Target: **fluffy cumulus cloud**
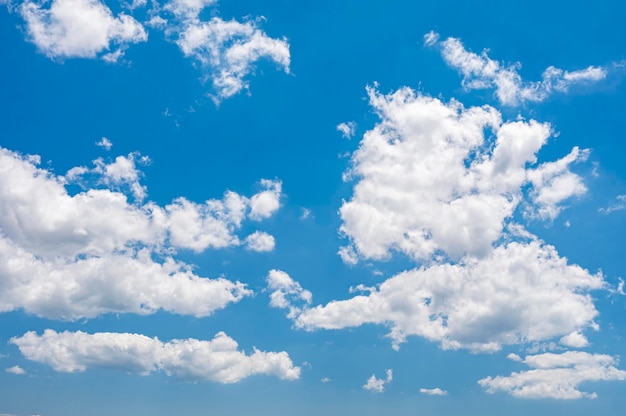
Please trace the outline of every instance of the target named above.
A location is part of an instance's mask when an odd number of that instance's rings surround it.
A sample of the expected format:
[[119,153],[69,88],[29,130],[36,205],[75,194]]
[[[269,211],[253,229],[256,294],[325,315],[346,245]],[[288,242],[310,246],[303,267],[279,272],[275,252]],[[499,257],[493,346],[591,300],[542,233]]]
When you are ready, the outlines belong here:
[[386,370],[386,379],[377,379],[374,373],[367,381],[366,384],[362,386],[363,389],[371,391],[378,393],[383,393],[384,391],[385,385],[391,382],[393,378],[393,373],[392,369]]
[[[138,155],[119,156],[109,163],[99,159],[94,162],[94,168],[79,167],[71,169],[66,176],[58,176],[38,166],[39,156],[25,156],[0,148],[0,312],[22,309],[29,313],[51,318],[72,319],[96,316],[107,312],[149,314],[161,309],[174,313],[207,316],[214,311],[251,294],[244,284],[222,278],[212,279],[196,275],[190,266],[173,258],[177,250],[188,249],[198,252],[211,248],[219,248],[244,244],[236,234],[245,219],[259,217],[252,201],[267,192],[277,196],[280,182],[262,181],[261,192],[249,198],[229,191],[220,199],[210,199],[200,204],[181,197],[164,207],[141,199],[146,190],[139,182],[140,174],[135,164]],[[246,241],[250,248],[268,250],[272,239],[265,233],[256,235],[256,241]],[[78,183],[84,188],[72,196],[66,188],[67,183]],[[269,215],[275,211],[265,209],[263,213]],[[134,203],[129,202],[129,195],[135,197]],[[137,196],[137,188],[144,192]]]
[[[216,16],[206,20],[200,17],[204,8],[216,6],[216,0],[172,0],[161,5],[153,3],[149,13],[151,17],[146,24],[155,30],[162,30],[170,40],[176,43],[184,55],[193,59],[202,66],[206,79],[212,83],[216,103],[249,88],[248,76],[252,74],[258,61],[265,60],[273,62],[287,74],[290,70],[290,51],[288,41],[284,38],[275,38],[268,35],[259,27],[264,17],[239,21],[234,19],[226,20]],[[24,20],[28,39],[35,44],[40,51],[52,58],[91,58],[100,57],[109,62],[118,62],[130,44],[148,41],[148,35],[145,27],[131,16],[122,12],[116,16],[102,0],[65,0],[37,1],[25,0],[14,7],[8,2],[9,10],[17,10]],[[121,4],[130,11],[147,5],[146,0],[135,0]]]
[[20,337],[15,337],[10,340],[27,359],[48,365],[58,372],[82,372],[90,368],[114,369],[144,375],[159,371],[183,380],[196,381],[205,380],[223,383],[234,383],[253,375],[262,374],[275,376],[281,379],[292,380],[299,379],[301,368],[294,366],[287,352],[264,352],[255,348],[250,355],[238,350],[238,343],[221,331],[210,341],[193,339],[175,340],[163,342],[158,339],[130,333],[101,333],[89,334],[82,332],[57,332],[47,329],[41,336],[34,332],[29,332]]
[[275,247],[275,240],[273,236],[264,232],[257,231],[247,237],[246,237],[245,241],[247,248],[253,251],[262,252],[267,252],[272,251]]
[[534,167],[537,153],[551,136],[551,128],[547,123],[519,120],[503,122],[499,111],[489,106],[465,108],[461,103],[453,100],[447,103],[419,94],[406,87],[384,96],[373,88],[368,88],[371,104],[382,119],[373,129],[365,133],[358,149],[352,157],[353,166],[348,176],[357,179],[352,198],[341,206],[342,231],[352,243],[339,251],[346,262],[354,264],[360,257],[379,260],[387,258],[391,251],[400,251],[415,260],[427,259],[439,252],[456,259],[465,254],[484,256],[501,236],[506,223],[524,197],[524,187],[529,184],[531,194],[529,210],[544,218],[554,218],[561,209],[561,203],[571,197],[583,193],[585,189],[581,178],[567,169],[570,164],[583,159],[587,152],[576,149],[562,160]]
[[310,304],[312,300],[312,294],[308,290],[304,290],[299,283],[293,280],[288,274],[283,271],[274,269],[269,272],[266,280],[268,288],[271,292],[270,297],[270,306],[277,308],[289,309],[288,317],[293,318],[302,312],[302,308]]
[[274,302],[271,306],[289,308],[296,326],[307,330],[355,327],[368,323],[390,326],[389,336],[396,347],[412,334],[440,343],[443,348],[466,348],[476,352],[490,352],[499,350],[503,345],[547,340],[557,336],[563,336],[587,327],[597,327],[593,321],[597,314],[591,296],[583,293],[605,286],[601,274],[594,275],[558,256],[554,248],[538,241],[527,242],[512,242],[494,249],[489,256],[480,260],[473,257],[466,257],[457,264],[439,264],[407,271],[390,278],[375,288],[361,288],[366,293],[344,300],[334,301],[314,307],[300,307]]
[[543,398],[566,399],[597,398],[597,393],[590,393],[579,390],[579,385],[595,381],[626,380],[626,372],[615,367],[618,360],[608,355],[569,351],[561,354],[548,353],[526,356],[523,360],[514,354],[508,357],[514,360],[522,362],[532,369],[513,373],[509,376],[486,377],[478,382],[488,393],[505,392],[516,397],[529,398]]
[[90,58],[101,56],[108,60],[117,60],[122,54],[124,49],[131,43],[146,42],[147,34],[143,26],[132,17],[122,13],[117,16],[103,3],[98,0],[52,0],[48,7],[48,2],[35,2],[27,0],[18,7],[19,12],[25,20],[29,40],[35,44],[40,51],[52,58],[66,58],[77,57]]
[[[598,314],[591,293],[608,287],[601,273],[592,273],[560,256],[556,249],[525,230],[517,219],[555,220],[569,199],[583,194],[586,190],[583,179],[571,170],[573,164],[585,162],[589,151],[575,147],[559,160],[538,163],[537,155],[553,133],[550,124],[520,118],[504,122],[500,112],[491,106],[466,107],[454,99],[447,102],[417,92],[407,87],[382,95],[376,87],[368,88],[370,103],[381,120],[363,136],[345,178],[354,182],[353,194],[340,208],[341,232],[350,242],[338,252],[346,264],[353,265],[362,260],[388,260],[394,252],[403,254],[415,263],[415,268],[397,274],[373,287],[357,286],[352,297],[311,307],[311,294],[302,299],[303,289],[290,277],[281,275],[281,286],[268,279],[272,306],[286,309],[296,328],[308,330],[349,328],[369,324],[385,325],[390,331],[388,335],[395,349],[410,336],[418,336],[437,343],[444,349],[464,348],[474,352],[496,352],[506,345],[559,341],[562,345],[577,348],[586,346],[585,329],[599,329],[594,320]],[[432,33],[425,38],[428,44],[440,44],[436,34]],[[584,79],[570,74],[568,79]]]
[[163,16],[160,21],[168,24],[166,31],[175,41],[185,56],[195,59],[207,71],[216,93],[215,98],[217,102],[234,95],[248,88],[247,76],[254,71],[255,63],[262,59],[273,61],[288,74],[290,63],[290,52],[287,40],[272,38],[259,28],[259,23],[262,19],[244,21],[224,20],[217,16],[205,21],[200,18],[200,13],[205,7],[213,5],[216,1],[208,0],[173,0],[163,6]]
[[501,104],[511,106],[522,104],[527,101],[534,102],[543,101],[556,92],[565,93],[574,85],[595,83],[606,78],[608,70],[604,67],[590,66],[583,69],[572,71],[564,70],[550,66],[543,72],[541,81],[531,82],[524,81],[518,72],[522,64],[505,65],[490,58],[484,50],[480,55],[467,50],[459,39],[451,38],[441,41],[437,33],[431,32],[424,36],[425,44],[439,49],[445,62],[450,66],[460,72],[463,77],[463,87],[469,90],[476,89],[495,89],[495,95]]

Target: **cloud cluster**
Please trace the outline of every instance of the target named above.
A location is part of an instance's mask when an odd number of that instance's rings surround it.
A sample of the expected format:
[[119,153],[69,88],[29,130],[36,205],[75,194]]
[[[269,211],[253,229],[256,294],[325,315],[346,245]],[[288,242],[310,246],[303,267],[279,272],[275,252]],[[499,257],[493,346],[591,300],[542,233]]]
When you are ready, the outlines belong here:
[[[217,103],[236,94],[249,87],[247,77],[254,72],[256,62],[263,59],[275,62],[280,69],[289,74],[290,62],[290,49],[286,38],[279,39],[268,36],[258,25],[264,18],[243,21],[225,20],[216,16],[204,21],[200,16],[203,9],[217,5],[215,0],[172,0],[160,6],[155,2],[148,13],[152,16],[146,24],[156,30],[161,30],[178,45],[183,54],[199,63],[212,83],[215,93],[214,98]],[[148,41],[148,34],[144,25],[131,16],[122,12],[115,16],[109,7],[102,0],[53,0],[49,3],[26,0],[15,7],[25,21],[28,40],[35,44],[40,51],[50,58],[101,58],[110,62],[118,62],[130,44]],[[146,1],[139,0],[125,6],[132,13],[136,7],[145,7]]]
[[550,66],[543,72],[541,81],[533,82],[524,82],[518,71],[522,65],[518,63],[507,66],[488,57],[487,51],[483,51],[480,55],[467,50],[459,39],[451,38],[441,41],[438,34],[434,32],[429,32],[424,36],[425,44],[439,49],[445,62],[463,75],[463,87],[468,90],[479,89],[495,89],[495,95],[501,104],[509,106],[515,106],[528,102],[542,102],[555,92],[562,93],[567,93],[571,86],[595,83],[606,78],[607,74],[607,69],[603,67],[591,66],[581,70],[569,71]]
[[111,10],[103,3],[98,0],[52,0],[49,7],[45,7],[46,2],[35,2],[27,0],[18,7],[19,12],[25,20],[29,40],[35,44],[39,50],[49,57],[70,58],[74,57],[91,58],[99,56],[111,61],[117,61],[129,44],[147,41],[148,36],[142,25],[132,17],[123,13],[115,17]]
[[465,108],[459,101],[444,102],[405,87],[386,95],[368,87],[369,101],[381,120],[366,132],[352,158],[352,166],[346,176],[355,181],[352,197],[340,206],[341,232],[350,242],[338,251],[345,263],[355,264],[361,259],[386,260],[396,251],[415,261],[416,267],[391,277],[375,287],[356,286],[356,291],[364,292],[350,298],[312,307],[310,293],[304,298],[299,295],[305,291],[285,273],[279,286],[268,278],[272,306],[286,309],[296,327],[307,330],[348,328],[370,323],[387,326],[394,349],[409,336],[418,336],[438,343],[445,349],[464,348],[474,352],[494,352],[506,345],[540,342],[560,338],[563,345],[579,347],[587,344],[583,331],[587,328],[598,329],[594,319],[598,313],[589,292],[606,288],[602,273],[593,274],[561,257],[553,246],[543,242],[513,220],[519,207],[524,217],[552,220],[559,214],[565,201],[587,191],[582,178],[570,170],[571,166],[586,159],[588,151],[575,147],[562,159],[538,164],[537,154],[552,134],[550,124],[520,118],[504,122],[499,111],[489,106]]
[[481,259],[466,257],[457,264],[438,264],[403,272],[388,279],[375,288],[361,288],[369,293],[312,307],[294,307],[291,303],[272,302],[270,306],[288,308],[296,326],[305,330],[354,328],[367,323],[386,325],[391,329],[389,336],[396,347],[412,334],[440,343],[443,348],[465,348],[477,352],[491,352],[499,350],[503,345],[541,341],[563,336],[587,327],[596,327],[593,321],[597,314],[592,298],[584,292],[603,288],[604,282],[600,274],[593,275],[576,265],[568,265],[566,259],[559,257],[554,248],[538,241],[524,242],[512,242],[494,249],[488,257]]
[[508,393],[516,397],[529,398],[544,398],[565,399],[596,398],[598,394],[585,392],[578,389],[581,384],[595,381],[626,380],[626,371],[620,370],[615,367],[617,360],[609,355],[569,351],[561,354],[547,353],[543,354],[526,356],[523,360],[513,353],[508,357],[515,361],[520,361],[527,365],[531,370],[516,372],[507,377],[502,376],[490,377],[479,380],[479,384],[491,394],[500,391]]
[[[25,156],[0,148],[0,312],[18,309],[44,317],[66,319],[90,318],[108,312],[149,314],[161,309],[174,313],[205,316],[252,293],[243,284],[222,278],[210,279],[194,274],[190,266],[173,258],[177,250],[188,249],[200,252],[209,248],[220,248],[245,244],[251,250],[268,251],[273,248],[273,236],[257,231],[242,241],[236,234],[245,219],[257,220],[271,216],[280,207],[281,185],[279,181],[261,181],[261,191],[249,198],[230,191],[226,192],[223,199],[211,199],[199,204],[181,197],[163,207],[149,201],[144,203],[138,196],[145,196],[145,188],[139,183],[140,173],[135,165],[136,155],[120,156],[110,163],[97,158],[92,169],[81,167],[71,169],[64,177],[38,167],[39,156]],[[85,189],[73,196],[68,193],[66,186],[69,182],[78,183]],[[129,203],[127,193],[134,194],[136,203]]]
[[363,389],[372,391],[378,393],[383,393],[386,384],[390,383],[393,379],[393,372],[391,369],[386,370],[386,379],[377,379],[374,373],[367,381],[366,384],[362,386]]
[[274,62],[289,74],[290,58],[289,44],[286,39],[276,39],[269,36],[259,28],[258,24],[261,19],[241,22],[234,20],[224,20],[219,17],[213,17],[207,21],[200,19],[200,12],[206,7],[216,3],[211,0],[192,1],[186,0],[172,0],[163,6],[164,13],[160,20],[166,27],[165,32],[172,36],[184,55],[197,61],[207,70],[216,93],[215,99],[217,102],[230,97],[249,87],[245,78],[254,71],[254,64],[261,59],[267,59]]
[[567,169],[571,164],[583,160],[588,152],[577,148],[560,160],[534,167],[537,153],[551,136],[551,128],[547,123],[519,120],[503,122],[499,111],[489,106],[466,108],[455,100],[445,103],[438,99],[415,93],[412,89],[406,87],[387,95],[380,94],[375,88],[367,88],[371,104],[381,119],[375,127],[365,133],[358,149],[353,155],[349,177],[357,179],[352,198],[341,206],[341,232],[350,238],[351,244],[339,251],[345,261],[354,265],[360,258],[381,260],[389,257],[391,251],[400,251],[415,260],[428,259],[439,252],[456,259],[466,254],[484,256],[502,235],[505,225],[525,197],[524,190],[530,186],[527,210],[539,217],[552,219],[560,212],[563,201],[586,191],[581,178]]
[[88,334],[80,331],[58,333],[48,328],[41,336],[34,332],[29,332],[20,337],[14,337],[9,342],[17,346],[22,354],[29,360],[45,364],[60,372],[81,372],[91,368],[114,369],[144,375],[157,371],[163,371],[169,376],[191,381],[207,380],[222,383],[234,383],[253,375],[259,374],[272,375],[281,379],[292,380],[299,379],[301,368],[294,366],[287,352],[264,352],[255,348],[252,354],[248,355],[238,349],[238,343],[221,331],[210,341],[191,339],[163,342],[156,338],[150,338],[143,335],[127,333],[102,333]]

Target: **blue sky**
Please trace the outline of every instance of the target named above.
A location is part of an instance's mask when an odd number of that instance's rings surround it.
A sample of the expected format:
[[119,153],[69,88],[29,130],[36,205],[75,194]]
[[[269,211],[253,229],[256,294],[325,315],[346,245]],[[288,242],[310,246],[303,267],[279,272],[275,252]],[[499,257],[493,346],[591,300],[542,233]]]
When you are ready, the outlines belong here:
[[0,0],[2,72],[0,130],[0,415],[218,414],[305,415],[352,413],[366,415],[620,414],[624,406],[624,343],[623,236],[626,225],[626,173],[623,166],[626,51],[623,4],[614,0],[564,6],[535,1],[468,4],[464,2],[353,1],[331,2],[172,0],[167,2],[80,0],[24,1]]

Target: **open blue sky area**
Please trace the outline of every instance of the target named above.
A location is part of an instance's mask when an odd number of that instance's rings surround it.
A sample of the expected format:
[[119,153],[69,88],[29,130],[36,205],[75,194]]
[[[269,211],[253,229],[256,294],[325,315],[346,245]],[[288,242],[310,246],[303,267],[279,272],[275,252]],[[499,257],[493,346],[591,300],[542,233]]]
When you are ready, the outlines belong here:
[[624,1],[569,2],[521,1],[477,2],[221,0],[0,0],[0,375],[0,416],[149,415],[493,415],[622,415],[626,404],[624,249],[626,245],[626,30]]

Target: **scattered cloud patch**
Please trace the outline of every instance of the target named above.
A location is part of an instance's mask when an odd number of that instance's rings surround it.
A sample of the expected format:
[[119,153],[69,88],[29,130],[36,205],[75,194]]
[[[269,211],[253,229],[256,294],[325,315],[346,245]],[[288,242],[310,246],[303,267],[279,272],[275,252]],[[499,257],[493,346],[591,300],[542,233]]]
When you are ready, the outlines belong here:
[[366,390],[372,391],[378,393],[383,393],[384,391],[385,385],[391,382],[393,378],[393,373],[391,368],[386,371],[386,379],[377,379],[374,373],[369,379],[368,379],[366,383],[362,388]]
[[618,195],[616,198],[617,201],[605,208],[601,208],[600,207],[599,212],[605,214],[609,214],[616,211],[620,211],[626,209],[626,195]]
[[99,158],[93,161],[94,167],[90,169],[83,166],[72,168],[66,173],[65,178],[68,182],[78,184],[82,186],[86,189],[93,184],[103,185],[110,189],[120,190],[128,189],[137,201],[143,200],[147,195],[147,190],[145,186],[141,185],[140,181],[142,173],[137,167],[137,165],[147,165],[151,163],[150,159],[146,156],[142,156],[138,151],[125,156],[117,156],[113,162],[106,163],[103,158]]
[[463,75],[462,85],[466,90],[483,89],[495,89],[495,96],[502,105],[515,106],[529,102],[540,102],[545,100],[554,93],[567,93],[570,88],[575,85],[589,85],[605,79],[608,72],[605,67],[591,66],[580,70],[570,71],[564,70],[551,66],[544,70],[541,81],[531,82],[524,81],[518,71],[521,67],[520,63],[507,65],[489,58],[486,49],[480,55],[467,50],[459,39],[450,37],[442,42],[436,32],[429,32],[424,37],[425,46],[438,48],[445,62]]
[[[393,276],[374,288],[350,298],[312,307],[293,306],[286,298],[281,305],[269,303],[271,306],[288,308],[296,327],[308,330],[350,328],[370,323],[390,327],[389,335],[395,348],[405,341],[407,336],[419,336],[438,343],[445,349],[465,348],[475,352],[492,352],[500,350],[503,345],[537,342],[563,336],[587,327],[595,328],[594,319],[598,313],[588,292],[604,288],[605,284],[601,274],[592,274],[578,266],[568,264],[567,259],[560,257],[553,247],[538,241],[525,242],[512,242],[494,249],[489,256],[481,259],[468,256],[456,264],[439,264],[413,269]],[[289,278],[290,285],[294,286],[293,280]]]
[[129,44],[147,41],[148,36],[142,25],[132,17],[123,13],[114,16],[111,10],[103,3],[97,0],[53,0],[48,7],[44,7],[48,2],[35,2],[28,0],[20,5],[17,9],[25,21],[28,38],[42,53],[51,58],[93,58],[113,49],[107,56],[110,61],[119,59]]
[[245,238],[246,247],[250,250],[260,252],[269,252],[274,250],[275,246],[275,240],[273,236],[269,234],[264,232],[257,231]]
[[583,334],[579,332],[573,332],[566,335],[561,338],[559,342],[563,345],[568,347],[575,348],[582,348],[587,347],[589,343],[587,338]]
[[[225,192],[223,199],[210,199],[201,204],[192,202],[182,197],[163,207],[151,202],[141,202],[136,189],[143,189],[135,162],[139,156],[118,156],[112,164],[96,159],[93,170],[82,167],[72,169],[64,176],[56,176],[50,171],[37,166],[40,161],[39,156],[25,156],[0,148],[0,278],[0,312],[22,309],[28,313],[55,319],[91,318],[104,313],[126,313],[151,314],[161,309],[172,313],[205,316],[253,293],[242,284],[222,278],[212,279],[196,275],[188,265],[173,258],[178,249],[189,249],[198,252],[211,248],[220,248],[244,244],[236,234],[244,220],[264,218],[275,212],[276,206],[265,202],[279,196],[279,182],[263,181],[261,185],[265,189],[249,198],[230,191]],[[269,240],[264,234],[256,234],[256,238],[246,241],[256,248],[269,248]],[[71,196],[64,185],[71,182],[80,182],[85,190]],[[129,203],[129,195],[135,195],[135,203]],[[138,186],[120,186],[125,183]]]
[[[254,73],[257,62],[263,60],[273,61],[283,72],[290,73],[290,43],[284,38],[274,38],[266,34],[260,27],[263,17],[241,21],[227,20],[214,16],[207,20],[201,19],[201,13],[205,8],[217,6],[214,0],[172,0],[162,5],[153,3],[149,12],[150,18],[145,24],[153,29],[163,31],[167,37],[178,45],[184,56],[191,58],[202,67],[205,80],[210,80],[214,91],[213,97],[216,104],[250,87],[247,78]],[[16,7],[9,5],[9,10],[17,10],[25,21],[28,40],[35,44],[40,51],[50,58],[100,58],[111,63],[116,63],[122,58],[129,45],[148,41],[148,34],[143,25],[123,11],[115,15],[105,3],[99,0],[56,0],[42,2],[27,0]],[[120,5],[131,12],[147,5],[147,0],[133,0],[132,2],[122,1]]]
[[428,389],[426,388],[420,388],[420,393],[433,396],[445,396],[449,393],[448,392],[439,388]]
[[253,375],[262,374],[275,376],[281,379],[292,380],[298,379],[300,375],[300,368],[294,366],[287,352],[264,352],[255,348],[252,354],[248,355],[238,349],[238,343],[223,332],[218,332],[212,340],[206,341],[194,339],[174,340],[167,342],[137,334],[127,333],[101,333],[89,334],[82,332],[56,332],[47,328],[42,335],[32,332],[11,339],[10,343],[16,345],[24,356],[29,360],[48,365],[58,372],[82,372],[90,368],[114,369],[142,375],[147,375],[156,371],[162,371],[169,376],[190,381],[211,381],[221,383],[235,383]]
[[246,77],[254,72],[255,63],[263,58],[275,62],[284,72],[289,73],[290,61],[290,53],[288,40],[272,38],[258,27],[263,18],[240,22],[236,20],[224,20],[219,17],[213,17],[206,21],[201,19],[200,12],[208,6],[212,6],[217,2],[210,0],[191,1],[185,0],[174,0],[165,4],[162,9],[165,13],[155,25],[164,25],[163,20],[168,19],[165,33],[172,37],[185,56],[192,58],[207,72],[207,78],[211,81],[216,94],[214,98],[217,103],[238,93],[249,87]]
[[615,367],[618,363],[617,359],[608,355],[569,351],[561,354],[547,353],[543,354],[526,356],[522,362],[532,369],[513,373],[509,377],[501,376],[484,378],[478,382],[488,393],[505,392],[513,396],[523,398],[543,398],[564,399],[597,398],[597,393],[590,393],[579,390],[579,385],[595,381],[626,380],[626,371],[620,370]]
[[254,195],[249,201],[250,209],[250,218],[254,220],[259,220],[271,217],[280,207],[280,201],[282,189],[282,182],[278,180],[274,180],[262,179],[260,185],[266,189]]
[[331,381],[331,379],[327,377],[323,377],[321,380],[322,383],[327,383]]
[[306,208],[302,208],[301,211],[300,220],[305,220],[309,218],[313,218],[311,209]]
[[541,219],[553,220],[558,216],[562,209],[562,202],[574,196],[579,196],[585,194],[587,189],[583,182],[581,177],[573,173],[569,170],[569,166],[574,163],[578,163],[586,161],[590,152],[588,149],[581,150],[575,146],[568,155],[556,161],[544,163],[535,169],[528,170],[528,178],[533,187],[530,197],[533,203],[528,213]]
[[304,290],[299,283],[295,281],[286,273],[279,270],[274,269],[269,272],[266,280],[268,288],[271,292],[270,297],[270,306],[277,308],[285,309],[289,309],[288,318],[294,318],[299,314],[305,306],[309,305],[312,301],[312,294],[308,290]]
[[337,130],[341,133],[343,138],[350,139],[355,135],[356,124],[353,120],[349,122],[343,122],[336,126]]
[[107,151],[108,151],[112,148],[113,144],[108,138],[104,137],[102,137],[100,141],[96,142],[96,146],[101,147]]
[[15,366],[8,368],[5,369],[6,372],[17,375],[22,375],[26,374],[26,371],[22,368],[19,366],[15,365]]
[[367,88],[371,104],[380,117],[380,122],[371,130],[365,133],[359,147],[352,156],[352,165],[348,176],[356,180],[352,197],[340,206],[341,232],[350,239],[350,246],[340,248],[339,254],[346,263],[353,264],[360,258],[380,260],[388,259],[392,251],[400,252],[417,261],[428,259],[439,252],[457,260],[465,254],[481,257],[488,254],[494,244],[502,235],[506,224],[522,201],[527,200],[527,210],[542,218],[552,219],[561,211],[563,201],[586,191],[581,178],[568,170],[569,164],[584,160],[588,152],[574,148],[566,158],[534,168],[537,153],[550,137],[552,130],[549,124],[522,120],[503,122],[497,109],[487,106],[466,108],[455,99],[447,103],[418,93],[406,87],[384,96],[372,88]]

